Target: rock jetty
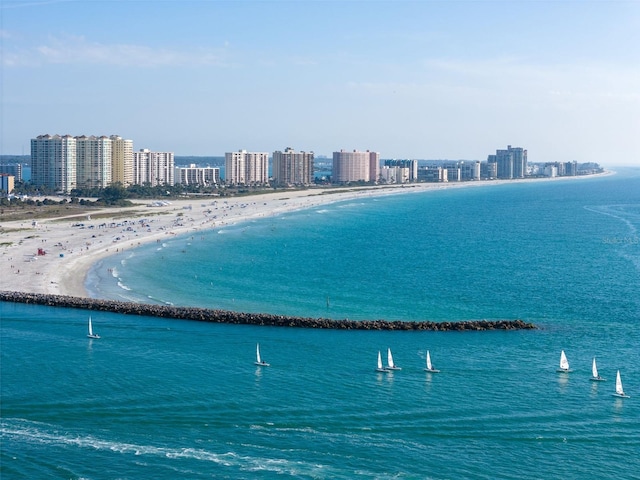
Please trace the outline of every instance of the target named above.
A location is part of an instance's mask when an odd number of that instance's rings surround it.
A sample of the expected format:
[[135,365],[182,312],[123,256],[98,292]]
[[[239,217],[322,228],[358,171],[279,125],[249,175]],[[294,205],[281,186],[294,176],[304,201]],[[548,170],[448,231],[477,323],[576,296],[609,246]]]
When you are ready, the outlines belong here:
[[193,307],[145,304],[59,295],[1,291],[0,301],[101,311],[123,314],[190,320],[216,323],[308,328],[351,330],[398,330],[453,331],[515,330],[536,329],[536,325],[520,320],[485,320],[446,322],[367,320],[357,321],[344,319],[340,320],[320,318],[297,317],[258,313],[245,313]]

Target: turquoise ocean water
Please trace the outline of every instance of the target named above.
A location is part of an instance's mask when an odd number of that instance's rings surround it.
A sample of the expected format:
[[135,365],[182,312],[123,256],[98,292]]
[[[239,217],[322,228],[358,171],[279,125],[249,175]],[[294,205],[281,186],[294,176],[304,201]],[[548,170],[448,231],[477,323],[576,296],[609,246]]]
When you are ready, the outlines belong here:
[[[97,263],[86,283],[94,296],[305,316],[360,319],[441,320],[520,318],[540,325],[536,331],[466,333],[330,331],[223,325],[93,313],[94,328],[103,338],[86,339],[86,311],[0,303],[2,404],[0,469],[2,478],[136,479],[213,478],[474,478],[640,478],[640,169],[618,169],[618,175],[566,181],[508,184],[359,199],[230,226],[142,247]],[[402,371],[382,374],[374,372],[377,353],[390,347]],[[620,369],[628,399],[613,398],[615,371]],[[573,373],[556,374],[561,349],[567,352]],[[604,383],[589,382],[591,359],[596,356]],[[257,341],[270,368],[253,366]],[[440,374],[423,372],[427,348]]]

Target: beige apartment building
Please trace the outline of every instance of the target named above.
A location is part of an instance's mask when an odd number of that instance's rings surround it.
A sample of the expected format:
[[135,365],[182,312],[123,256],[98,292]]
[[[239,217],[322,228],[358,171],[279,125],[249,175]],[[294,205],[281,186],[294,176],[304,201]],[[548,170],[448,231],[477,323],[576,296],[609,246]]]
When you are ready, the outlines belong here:
[[118,182],[126,187],[132,185],[134,182],[134,176],[133,172],[134,168],[133,155],[133,141],[121,138],[121,137],[113,134],[110,138],[112,144],[111,149],[112,153],[111,164],[112,183]]
[[229,152],[225,153],[225,183],[228,185],[264,185],[268,183],[268,161],[269,155],[265,152],[248,152],[245,150],[240,150],[236,152]]
[[314,152],[296,152],[293,148],[287,147],[284,152],[280,151],[274,151],[273,156],[272,173],[274,185],[290,186],[293,185],[309,185],[313,183],[314,179]]
[[70,135],[52,135],[44,134],[31,140],[31,163],[32,171],[31,182],[36,186],[44,186],[58,191],[69,192],[76,187],[76,170],[77,166],[76,157],[76,139]]
[[363,152],[355,150],[351,151],[342,150],[338,152],[333,152],[333,166],[332,179],[333,183],[358,182],[356,181],[373,182],[377,182],[380,174],[380,153],[368,151]]
[[173,152],[153,152],[148,149],[143,149],[133,153],[133,169],[134,183],[142,185],[147,184],[151,186],[166,185],[174,185],[174,174],[175,164]]
[[76,183],[78,188],[103,188],[111,184],[112,179],[111,172],[111,164],[112,160],[111,149],[111,140],[105,136],[83,136],[76,137]]

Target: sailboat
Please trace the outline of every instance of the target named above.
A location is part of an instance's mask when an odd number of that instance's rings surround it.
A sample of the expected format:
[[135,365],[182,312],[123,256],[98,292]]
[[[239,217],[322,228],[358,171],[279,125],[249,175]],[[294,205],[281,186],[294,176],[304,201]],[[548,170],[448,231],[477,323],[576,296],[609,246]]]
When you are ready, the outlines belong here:
[[92,324],[91,315],[88,320],[88,333],[87,337],[90,338],[95,339],[99,339],[100,337],[98,334],[94,333],[92,328]]
[[401,367],[396,366],[394,363],[392,353],[390,349],[391,348],[388,348],[387,357],[387,365],[386,369],[391,371],[396,370],[401,370]]
[[426,359],[426,366],[425,371],[432,373],[438,373],[441,371],[440,370],[433,368],[430,355],[429,350],[427,350]]
[[596,363],[596,359],[594,356],[592,364],[592,377],[589,379],[592,381],[605,381],[605,379],[599,376]]
[[567,373],[572,371],[569,369],[569,363],[565,354],[564,350],[561,351],[559,370],[558,368],[557,372],[563,373]]
[[257,344],[256,349],[256,360],[255,365],[260,366],[266,366],[264,367],[270,366],[270,364],[261,359],[259,344]]
[[377,365],[376,372],[388,372],[388,370],[384,368],[382,362],[381,353],[380,351],[378,352]]
[[624,398],[630,398],[629,396],[624,393],[623,389],[619,370],[617,371],[616,380],[616,393],[612,394],[614,396]]

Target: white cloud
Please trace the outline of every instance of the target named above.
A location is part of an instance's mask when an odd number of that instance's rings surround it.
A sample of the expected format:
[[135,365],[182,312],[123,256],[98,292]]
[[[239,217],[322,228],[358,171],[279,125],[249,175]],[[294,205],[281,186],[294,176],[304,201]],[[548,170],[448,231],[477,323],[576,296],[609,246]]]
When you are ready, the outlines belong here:
[[51,37],[47,43],[28,48],[15,49],[7,48],[3,62],[5,66],[13,67],[18,66],[28,66],[33,67],[51,64],[95,64],[121,66],[149,67],[184,66],[227,66],[227,46],[218,48],[194,48],[187,50],[181,50],[166,48],[156,48],[145,45],[125,44],[109,44],[88,41],[84,36],[66,36],[64,37]]
[[466,101],[473,97],[479,103],[489,105],[505,100],[521,105],[534,105],[541,101],[550,103],[564,102],[576,105],[584,104],[599,105],[622,102],[640,103],[640,68],[635,65],[612,65],[592,63],[582,63],[557,65],[528,63],[524,60],[513,58],[497,58],[493,59],[468,61],[462,60],[425,60],[410,72],[411,81],[388,79],[381,81],[347,82],[348,88],[362,91],[374,96],[407,95],[414,97],[435,99],[445,97],[451,102]]

